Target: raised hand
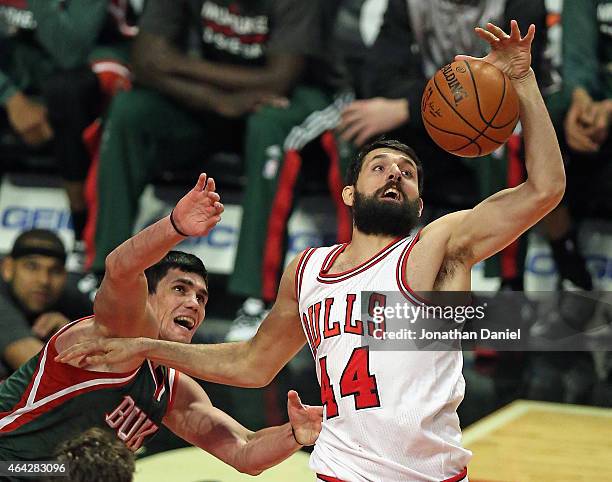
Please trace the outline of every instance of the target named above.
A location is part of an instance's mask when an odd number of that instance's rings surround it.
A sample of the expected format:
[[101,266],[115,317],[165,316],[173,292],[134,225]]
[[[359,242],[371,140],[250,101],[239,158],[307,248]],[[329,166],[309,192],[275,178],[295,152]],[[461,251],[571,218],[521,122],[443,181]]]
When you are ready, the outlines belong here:
[[316,441],[322,428],[323,407],[319,406],[315,406],[303,405],[297,392],[291,389],[288,393],[287,408],[289,419],[297,442],[302,445],[313,445]]
[[219,194],[215,192],[215,183],[213,178],[207,178],[206,173],[201,173],[193,189],[188,192],[184,197],[179,200],[172,213],[172,220],[175,227],[179,233],[188,236],[204,236],[208,234],[220,220],[224,207],[220,200]]
[[[525,37],[521,37],[521,33],[516,21],[512,19],[510,35],[506,34],[502,29],[491,23],[487,23],[486,30],[479,27],[475,27],[476,34],[490,45],[491,49],[490,53],[483,58],[476,59],[485,61],[490,63],[508,75],[512,80],[519,80],[527,76],[531,71],[531,45],[535,35],[535,26],[531,24]],[[455,61],[475,59],[477,58],[464,55],[459,55],[455,57]]]

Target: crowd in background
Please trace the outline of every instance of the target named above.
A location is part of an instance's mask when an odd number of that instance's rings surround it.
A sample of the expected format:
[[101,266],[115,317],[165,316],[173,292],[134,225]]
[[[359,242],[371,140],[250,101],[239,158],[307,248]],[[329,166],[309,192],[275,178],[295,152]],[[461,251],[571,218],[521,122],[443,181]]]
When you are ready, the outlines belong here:
[[[297,0],[0,0],[0,126],[2,143],[12,134],[22,152],[24,170],[30,153],[44,151],[52,155],[69,201],[76,243],[67,249],[85,255],[85,273],[100,281],[106,255],[132,234],[142,191],[164,172],[205,173],[222,180],[223,158],[240,159],[239,168],[226,187],[241,190],[242,216],[235,265],[226,288],[243,301],[230,336],[246,336],[254,331],[274,299],[284,261],[288,220],[297,196],[304,194],[303,172],[316,162],[323,165],[317,182],[336,212],[338,243],[350,238],[350,215],[340,196],[346,162],[363,144],[383,134],[411,145],[424,162],[425,222],[449,211],[468,208],[493,192],[524,180],[523,151],[519,130],[501,150],[486,158],[460,159],[439,149],[426,134],[420,116],[420,98],[428,78],[459,53],[483,57],[487,46],[473,34],[473,27],[490,22],[506,27],[515,18],[524,33],[532,22],[536,27],[532,64],[553,120],[566,162],[567,190],[564,201],[540,225],[541,234],[548,240],[559,276],[559,291],[591,290],[595,287],[578,239],[579,224],[587,218],[610,219],[612,212],[612,144],[609,133],[612,116],[612,0],[320,0],[308,2]],[[38,352],[47,338],[69,320],[90,314],[90,302],[66,284],[66,249],[54,233],[36,229],[19,237],[3,261],[0,289],[0,353],[4,376]],[[602,376],[597,375],[589,351],[520,357],[515,354],[487,354],[479,361],[499,380],[512,380],[499,402],[518,396],[579,403],[611,404],[612,397],[592,395]],[[525,239],[519,239],[485,267],[487,274],[501,277],[503,289],[522,290]],[[565,315],[585,324],[592,313],[589,308]],[[602,382],[612,383],[610,372]]]

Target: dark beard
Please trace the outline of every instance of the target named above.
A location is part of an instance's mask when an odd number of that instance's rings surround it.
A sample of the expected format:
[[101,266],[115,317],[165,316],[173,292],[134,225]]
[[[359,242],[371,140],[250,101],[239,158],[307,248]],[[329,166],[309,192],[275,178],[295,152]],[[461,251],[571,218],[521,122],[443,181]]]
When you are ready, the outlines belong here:
[[380,200],[380,195],[390,187],[395,187],[402,192],[396,185],[390,184],[378,190],[372,196],[364,196],[355,190],[354,194],[353,217],[354,224],[359,231],[365,234],[380,235],[387,235],[397,237],[404,237],[409,235],[412,230],[419,222],[419,199],[410,200],[402,193],[402,203],[391,203]]

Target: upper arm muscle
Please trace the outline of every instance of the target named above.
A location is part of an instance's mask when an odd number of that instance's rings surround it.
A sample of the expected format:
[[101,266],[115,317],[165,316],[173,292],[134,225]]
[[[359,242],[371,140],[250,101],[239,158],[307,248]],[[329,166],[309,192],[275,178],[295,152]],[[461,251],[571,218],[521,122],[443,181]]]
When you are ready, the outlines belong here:
[[107,269],[107,274],[104,279],[94,301],[94,311],[96,323],[105,328],[107,336],[124,337],[135,337],[140,336],[156,338],[158,334],[157,323],[147,304],[148,294],[145,275],[141,272],[133,278],[121,276],[114,277]]
[[462,219],[453,226],[447,249],[447,254],[464,253],[464,263],[471,265],[489,257],[503,249],[553,209],[556,203],[552,202],[545,198],[540,197],[535,189],[526,182],[516,187],[503,190],[489,197],[470,210],[466,212]]

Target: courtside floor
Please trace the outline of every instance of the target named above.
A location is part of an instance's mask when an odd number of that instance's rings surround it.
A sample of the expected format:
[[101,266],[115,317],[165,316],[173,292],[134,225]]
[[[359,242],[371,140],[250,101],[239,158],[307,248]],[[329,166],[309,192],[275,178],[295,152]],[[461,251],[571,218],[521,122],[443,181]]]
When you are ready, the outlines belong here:
[[198,448],[188,447],[169,451],[153,455],[137,461],[134,482],[261,482],[314,482],[315,478],[313,472],[308,469],[309,454],[302,452],[297,452],[280,464],[267,470],[257,477],[241,474],[231,467]]
[[469,467],[469,482],[612,482],[612,409],[518,400],[469,426],[463,433],[463,445],[473,451],[474,455]]

